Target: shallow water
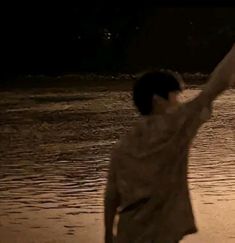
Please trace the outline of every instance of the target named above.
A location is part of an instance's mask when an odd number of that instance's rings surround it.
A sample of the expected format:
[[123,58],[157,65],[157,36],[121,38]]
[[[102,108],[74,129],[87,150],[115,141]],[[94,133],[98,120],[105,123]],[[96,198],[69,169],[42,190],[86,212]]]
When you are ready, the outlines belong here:
[[[0,230],[0,243],[23,242],[58,242],[101,243],[103,238],[103,195],[110,150],[121,134],[125,133],[133,124],[137,117],[132,105],[130,92],[122,91],[88,91],[52,89],[0,92]],[[193,144],[190,157],[189,174],[190,187],[199,233],[186,238],[183,242],[208,243],[235,242],[235,106],[235,90],[229,90],[216,101],[212,119],[202,127],[196,139]],[[198,93],[198,89],[184,91],[183,99],[189,98]]]

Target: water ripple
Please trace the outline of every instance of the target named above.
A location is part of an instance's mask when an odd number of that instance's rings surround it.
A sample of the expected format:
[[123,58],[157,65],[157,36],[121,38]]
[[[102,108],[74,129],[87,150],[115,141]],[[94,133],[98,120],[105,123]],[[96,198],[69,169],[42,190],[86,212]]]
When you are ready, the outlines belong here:
[[[12,232],[25,232],[25,230],[57,230],[53,227],[60,227],[61,237],[74,235],[89,224],[91,215],[100,215],[103,211],[103,196],[110,151],[117,139],[131,127],[137,118],[130,99],[130,92],[110,92],[76,93],[64,95],[60,93],[48,94],[31,94],[29,90],[28,93],[2,93],[0,117],[0,154],[0,233],[4,233],[7,228],[8,235]],[[215,103],[215,109],[212,119],[200,129],[199,133],[193,144],[190,156],[189,173],[190,189],[203,197],[202,204],[212,206],[218,203],[234,203],[235,197],[235,128],[234,117],[235,113],[231,106],[234,102],[235,92],[231,89],[218,99]],[[198,90],[190,90],[185,93],[185,100],[198,92]],[[235,211],[235,207],[231,205],[230,210]],[[10,239],[4,234],[9,243]],[[86,215],[85,220],[82,215]]]

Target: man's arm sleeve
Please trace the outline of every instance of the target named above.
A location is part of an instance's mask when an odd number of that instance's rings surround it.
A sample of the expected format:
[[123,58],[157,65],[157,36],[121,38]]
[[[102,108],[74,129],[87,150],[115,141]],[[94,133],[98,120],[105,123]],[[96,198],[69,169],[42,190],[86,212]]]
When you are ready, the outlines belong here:
[[184,104],[181,110],[182,112],[182,117],[185,117],[184,126],[182,127],[186,130],[181,134],[185,134],[186,137],[191,138],[195,135],[200,125],[207,121],[210,116],[212,108],[212,103],[217,97],[219,95],[228,88],[230,83],[232,82],[232,78],[235,78],[235,44],[233,46],[226,56],[223,59],[216,67],[212,73],[207,83],[203,89],[198,96],[191,101]]
[[217,97],[219,95],[228,88],[232,80],[232,78],[235,78],[235,43],[232,48],[230,50],[216,67],[210,76],[209,80],[208,81],[199,95],[193,101],[189,102],[189,104],[188,105],[195,109],[197,106],[202,107],[206,106],[207,105],[211,105],[211,104]]
[[119,201],[120,201],[116,183],[115,172],[111,161],[109,170],[105,193],[104,206],[104,211],[105,231],[105,243],[112,243],[113,241],[113,228],[114,218],[116,214],[117,209],[119,205]]

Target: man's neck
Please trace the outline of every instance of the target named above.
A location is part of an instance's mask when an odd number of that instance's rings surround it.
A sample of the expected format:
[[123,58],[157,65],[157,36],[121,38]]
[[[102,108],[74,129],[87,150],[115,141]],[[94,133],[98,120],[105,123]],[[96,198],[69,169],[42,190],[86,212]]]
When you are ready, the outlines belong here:
[[155,108],[152,114],[155,115],[162,115],[174,112],[179,108],[179,105],[169,106],[171,105],[167,105],[165,106],[161,106],[155,107]]

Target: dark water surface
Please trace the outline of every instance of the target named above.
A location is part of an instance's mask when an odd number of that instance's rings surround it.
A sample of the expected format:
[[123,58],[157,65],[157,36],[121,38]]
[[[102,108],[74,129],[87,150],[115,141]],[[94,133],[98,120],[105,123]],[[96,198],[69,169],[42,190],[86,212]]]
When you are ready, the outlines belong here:
[[[124,91],[87,91],[55,89],[32,90],[25,91],[0,92],[0,239],[0,243],[57,242],[102,243],[103,231],[103,195],[110,150],[121,134],[130,129],[137,117],[132,105],[130,92]],[[214,114],[211,120],[202,127],[192,147],[189,174],[191,192],[195,214],[199,230],[198,234],[186,238],[183,242],[206,243],[218,243],[235,242],[235,90],[229,90],[216,101]],[[183,99],[194,96],[198,89],[186,90]]]

